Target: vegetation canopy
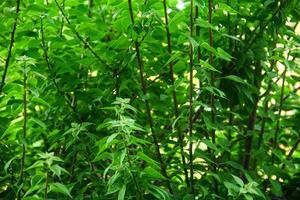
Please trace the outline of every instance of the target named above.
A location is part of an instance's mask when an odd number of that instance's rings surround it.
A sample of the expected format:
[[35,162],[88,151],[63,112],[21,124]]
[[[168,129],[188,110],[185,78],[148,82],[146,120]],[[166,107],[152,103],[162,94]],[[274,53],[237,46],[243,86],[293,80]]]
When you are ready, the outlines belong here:
[[291,200],[300,199],[300,66],[300,0],[1,0],[0,6],[0,199],[37,200],[41,199],[154,200],[219,200]]

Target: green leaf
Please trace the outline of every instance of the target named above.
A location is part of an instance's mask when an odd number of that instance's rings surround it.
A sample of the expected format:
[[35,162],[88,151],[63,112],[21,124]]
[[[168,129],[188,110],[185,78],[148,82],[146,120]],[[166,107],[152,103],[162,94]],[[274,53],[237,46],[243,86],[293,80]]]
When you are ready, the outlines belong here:
[[176,53],[172,55],[165,64],[164,66],[166,66],[170,64],[170,63],[175,61],[179,59],[181,55],[179,54],[181,53]]
[[237,14],[238,12],[234,9],[228,5],[224,3],[218,3],[219,9],[223,11],[226,11],[231,14]]
[[29,119],[31,120],[37,124],[41,127],[46,130],[47,129],[47,125],[42,121],[36,118],[32,117]]
[[69,174],[69,172],[63,168],[56,164],[51,166],[50,165],[50,170],[56,175],[57,175],[59,178],[62,172],[63,172],[67,174]]
[[270,184],[271,182],[272,187],[271,191],[275,196],[280,197],[283,195],[281,186],[279,182],[275,180],[270,179]]
[[244,182],[242,181],[243,180],[238,177],[232,174],[232,176],[237,184],[241,186],[242,188],[244,186]]
[[235,75],[230,75],[222,78],[230,80],[237,82],[237,83],[246,84],[246,85],[249,83],[246,82],[241,78]]
[[236,196],[236,193],[237,195],[240,191],[240,187],[238,187],[238,186],[227,181],[225,181],[224,183],[225,187],[229,190],[228,191],[229,196]]
[[149,166],[147,167],[143,170],[143,173],[148,177],[153,179],[157,179],[162,180],[167,179],[162,175],[161,174],[161,173],[153,168]]
[[205,49],[211,52],[216,55],[217,55],[217,51],[207,43],[205,42],[203,42],[200,46],[200,47]]
[[120,133],[115,133],[111,135],[107,138],[106,145],[109,145],[119,134]]
[[231,61],[233,57],[225,51],[219,47],[217,49],[217,56],[227,61]]
[[31,98],[31,102],[32,102],[45,106],[49,108],[51,108],[51,105],[50,107],[49,103],[46,102],[46,101],[39,97],[33,97]]
[[124,200],[125,196],[126,189],[126,185],[123,185],[121,189],[118,194],[118,200]]
[[64,184],[58,183],[51,183],[49,185],[50,187],[49,191],[53,191],[54,192],[63,194],[70,197],[71,199],[72,197],[70,193],[70,191]]
[[171,200],[171,199],[170,195],[166,191],[159,187],[151,184],[148,184],[148,191],[154,196],[158,199],[161,200]]
[[157,169],[159,169],[159,163],[154,160],[142,152],[140,150],[137,154],[137,157],[142,160],[143,160],[149,164],[150,165],[156,168]]
[[249,194],[243,194],[243,196],[244,196],[246,200],[253,200],[253,197]]
[[205,68],[209,70],[214,71],[220,73],[222,73],[220,71],[215,68],[206,61],[200,59],[200,63],[201,67],[203,66]]
[[198,17],[195,21],[195,24],[203,28],[211,28],[213,30],[217,31],[217,29],[211,24],[207,22],[209,21],[199,18]]

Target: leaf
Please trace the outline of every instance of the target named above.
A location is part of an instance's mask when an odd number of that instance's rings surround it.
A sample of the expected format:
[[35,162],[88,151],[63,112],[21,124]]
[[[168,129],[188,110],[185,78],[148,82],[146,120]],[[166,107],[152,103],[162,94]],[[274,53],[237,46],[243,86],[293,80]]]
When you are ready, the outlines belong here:
[[172,55],[164,65],[165,66],[166,66],[172,62],[174,62],[174,61],[179,59],[180,57],[180,53],[176,53]]
[[72,197],[69,190],[64,184],[58,183],[51,183],[49,184],[50,188],[49,191],[53,191],[54,192],[63,194],[70,197],[71,199]]
[[17,154],[16,156],[15,156],[12,158],[6,163],[5,162],[4,169],[5,173],[8,173],[8,171],[7,171],[9,167],[10,166],[12,161],[18,158]]
[[236,196],[237,192],[238,194],[240,190],[240,186],[239,188],[238,186],[227,181],[224,181],[224,184],[225,186],[228,190],[229,196]]
[[212,70],[210,71],[214,71],[220,73],[222,73],[216,69],[206,61],[200,59],[200,65],[207,69]]
[[155,179],[163,180],[167,179],[165,177],[161,175],[162,174],[153,168],[149,166],[147,167],[142,171],[147,175],[147,177]]
[[251,195],[247,194],[243,194],[243,196],[244,196],[246,200],[253,200],[253,197]]
[[237,76],[233,75],[230,75],[222,78],[230,80],[243,84],[246,84],[247,86],[248,83],[244,81],[244,80]]
[[62,171],[63,172],[67,174],[69,174],[69,172],[65,169],[56,164],[51,166],[50,165],[50,170],[56,175],[59,177],[60,177]]
[[219,47],[217,49],[217,56],[227,61],[231,61],[231,60],[233,57],[225,51]]
[[229,161],[225,162],[225,164],[230,165],[232,167],[241,171],[245,171],[244,170],[243,166],[238,163],[237,163],[233,161]]
[[195,24],[203,28],[211,28],[213,30],[217,31],[217,29],[211,24],[207,22],[209,21],[199,18],[198,17],[195,21]]
[[145,161],[152,166],[158,169],[159,169],[159,163],[154,160],[142,152],[140,150],[137,154],[137,157],[140,159]]
[[111,135],[107,138],[106,145],[109,145],[119,134],[120,133],[115,133]]
[[237,41],[241,41],[240,40],[238,37],[231,35],[225,34],[227,33],[222,33],[218,32],[220,34],[222,35],[220,36],[226,37]]
[[244,182],[242,181],[243,180],[238,177],[232,174],[232,176],[238,185],[239,184],[242,188],[244,186]]
[[180,73],[187,69],[187,67],[185,63],[182,61],[180,60],[177,62],[176,63],[173,67],[174,69],[174,73]]
[[39,97],[33,97],[31,98],[31,102],[32,102],[45,106],[49,108],[51,107],[46,101]]
[[126,189],[126,185],[123,185],[121,189],[118,194],[118,200],[124,200]]
[[228,5],[224,3],[219,3],[218,6],[219,4],[219,8],[220,10],[229,12],[231,14],[237,14],[238,12],[234,9]]
[[171,200],[171,199],[170,195],[166,191],[159,187],[151,184],[149,184],[148,187],[148,191],[154,196],[158,199],[161,200]]
[[31,120],[41,127],[46,130],[47,129],[47,125],[42,121],[36,118],[32,117],[29,119]]
[[270,179],[270,184],[271,182],[272,187],[271,191],[275,196],[280,197],[283,195],[281,186],[279,182],[275,180]]
[[209,148],[217,151],[218,149],[215,144],[213,144],[210,140],[206,139],[202,139],[201,142],[202,142],[208,146]]
[[205,42],[204,42],[199,46],[211,52],[216,55],[217,55],[217,51],[207,43]]
[[208,91],[216,95],[217,96],[222,97],[220,98],[225,98],[226,99],[225,93],[215,87],[207,86],[208,87],[204,87],[203,89]]

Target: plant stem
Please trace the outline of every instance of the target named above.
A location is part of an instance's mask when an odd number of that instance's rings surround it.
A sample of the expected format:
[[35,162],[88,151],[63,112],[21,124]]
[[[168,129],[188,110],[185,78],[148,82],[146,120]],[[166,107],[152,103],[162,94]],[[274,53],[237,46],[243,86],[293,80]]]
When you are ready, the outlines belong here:
[[[300,142],[300,138],[298,138],[292,147],[292,148],[289,152],[286,158],[286,160],[290,160],[291,159],[294,152],[296,151],[298,146]],[[285,169],[286,166],[285,163],[284,163],[281,168],[282,170]]]
[[44,31],[43,18],[41,18],[41,28],[40,26],[41,34],[41,38],[42,48],[44,52],[44,56],[47,67],[50,72],[52,81],[59,94],[63,96],[66,101],[66,102],[68,105],[72,110],[79,118],[80,120],[80,116],[75,106],[73,105],[72,104],[70,95],[66,94],[65,92],[61,90],[55,78],[54,71],[53,72],[53,67],[51,64],[49,60],[48,49],[46,45],[46,43]]
[[49,179],[48,181],[49,177],[48,168],[46,168],[46,173],[45,188],[44,199],[46,200],[48,199],[47,195],[48,197],[48,189]]
[[88,0],[88,16],[91,17],[92,17],[92,12],[93,4],[93,0]]
[[[23,183],[24,177],[24,168],[26,152],[26,140],[27,122],[27,75],[26,68],[25,64],[23,68],[23,119],[23,123],[22,142],[22,154],[20,166],[20,174],[19,185],[20,187]],[[17,195],[18,199],[18,200],[21,199],[21,190],[20,188]]]
[[[184,172],[187,186],[189,186],[189,180],[188,175],[187,166],[184,154],[184,136],[181,130],[179,125],[177,125],[178,137],[181,153],[181,157],[184,169]],[[174,64],[172,60],[169,64],[169,70],[171,83],[173,87],[174,88],[172,92],[173,98],[173,102],[175,118],[177,119],[179,117],[179,113],[177,99],[177,95],[174,86],[174,77],[173,66]],[[165,26],[167,35],[168,51],[169,56],[173,55],[172,54],[172,50],[171,35],[169,28],[168,16],[167,9],[166,0],[163,0],[164,12],[165,22]]]
[[11,34],[10,45],[9,43],[8,53],[5,62],[4,71],[2,77],[2,79],[0,85],[0,95],[2,92],[3,88],[5,84],[5,81],[9,65],[10,59],[11,59],[12,51],[15,40],[16,29],[18,20],[18,16],[20,11],[20,4],[21,0],[16,0],[16,11],[15,13],[16,15]]
[[[249,113],[248,120],[247,129],[245,132],[245,153],[244,157],[243,164],[244,169],[248,170],[250,167],[251,156],[253,145],[252,146],[254,134],[257,115],[258,104],[260,99],[260,98],[259,94],[254,94],[254,103],[253,103],[251,112]],[[258,91],[260,91],[261,83],[263,79],[264,75],[262,75],[262,66],[261,66],[259,61],[257,61],[255,67],[254,74],[255,72],[254,84]]]
[[[278,139],[278,135],[280,128],[280,121],[282,109],[283,105],[284,93],[285,82],[287,69],[287,66],[285,66],[283,74],[283,78],[281,88],[280,100],[279,105],[278,119],[277,119],[275,131],[273,143],[272,148],[273,146],[273,151],[277,148]],[[272,165],[274,164],[275,156],[273,152],[272,156]],[[288,59],[289,55],[287,58]]]
[[[158,140],[158,139],[154,130],[154,128],[149,101],[145,98],[145,103],[148,120],[148,121],[155,146],[156,150],[156,153],[159,161],[162,174],[167,178],[166,182],[169,190],[172,194],[172,190],[170,182],[168,178],[167,172],[162,157],[160,150],[160,146]],[[147,94],[147,87],[146,82],[144,76],[144,69],[141,57],[140,49],[140,45],[138,41],[136,39],[134,42],[137,59],[137,63],[140,75],[140,77],[141,85],[144,96],[148,95]],[[135,24],[134,19],[132,4],[132,0],[128,0],[128,3],[130,16],[132,27]]]
[[[211,119],[213,124],[215,123],[216,119],[215,97],[215,96],[212,92],[211,97]],[[211,24],[212,24],[212,14],[213,4],[213,0],[208,0],[208,23]],[[210,27],[208,28],[209,34],[209,44],[212,49],[213,47],[213,33],[211,28]],[[215,81],[215,75],[213,71],[211,73],[211,79],[210,81],[211,87],[214,87]],[[211,133],[212,143],[215,144],[215,131],[214,127],[211,131]],[[209,57],[209,64],[213,66],[213,54],[214,53],[210,52]],[[215,193],[218,194],[218,184],[216,179],[214,185]],[[217,171],[216,166],[217,165],[213,164],[213,171],[215,172]],[[216,163],[216,158],[213,154],[213,151],[212,154],[214,163]]]
[[[197,64],[200,66],[201,53],[200,44],[197,48]],[[199,18],[199,7],[200,6],[196,5],[195,10],[195,19]],[[196,37],[198,38],[200,35],[200,27],[198,24],[196,27]],[[199,79],[199,94],[202,86],[202,81],[203,80]]]
[[[192,43],[190,41],[189,48],[189,117],[188,121],[189,123],[189,156],[190,180],[190,184],[191,192],[193,196],[193,198],[195,198],[194,179],[193,159],[193,143],[192,139],[193,135],[193,67],[194,51]],[[193,35],[194,21],[193,17],[194,1],[190,0],[190,36],[192,39]]]
[[57,0],[54,0],[56,4],[69,26],[71,26],[72,29],[76,36],[82,43],[84,47],[88,49],[93,56],[101,63],[106,67],[111,70],[113,69],[110,65],[105,62],[93,49],[89,43],[80,35],[78,31],[75,30],[75,28],[73,28],[69,19],[66,15],[62,7],[58,4]]
[[252,150],[253,134],[254,129],[256,121],[256,116],[258,104],[258,98],[257,98],[254,103],[252,110],[249,115],[248,120],[247,128],[246,132],[245,145],[245,155],[243,165],[244,169],[248,170],[250,165],[251,154]]

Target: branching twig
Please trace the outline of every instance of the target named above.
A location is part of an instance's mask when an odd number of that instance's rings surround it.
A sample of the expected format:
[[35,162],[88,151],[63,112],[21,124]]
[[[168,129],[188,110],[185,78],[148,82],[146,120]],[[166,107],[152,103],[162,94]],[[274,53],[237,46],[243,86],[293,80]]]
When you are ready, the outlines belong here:
[[43,20],[41,17],[41,28],[40,26],[41,32],[41,37],[42,49],[43,47],[45,61],[47,65],[47,67],[50,72],[52,81],[59,94],[63,96],[65,98],[66,102],[70,108],[71,108],[74,113],[78,115],[78,113],[75,106],[73,105],[72,104],[70,97],[70,96],[60,89],[54,75],[53,66],[51,65],[48,53],[48,49],[46,45],[45,35],[44,34]]
[[113,69],[110,65],[105,62],[93,49],[89,43],[80,35],[78,31],[76,31],[76,29],[72,27],[72,25],[69,19],[66,15],[62,7],[58,4],[57,0],[54,0],[56,4],[66,21],[71,28],[74,32],[77,38],[81,41],[85,48],[86,47],[96,59],[106,67],[111,70]]

